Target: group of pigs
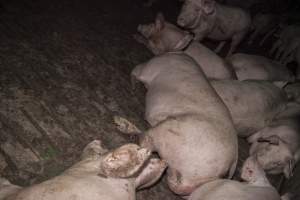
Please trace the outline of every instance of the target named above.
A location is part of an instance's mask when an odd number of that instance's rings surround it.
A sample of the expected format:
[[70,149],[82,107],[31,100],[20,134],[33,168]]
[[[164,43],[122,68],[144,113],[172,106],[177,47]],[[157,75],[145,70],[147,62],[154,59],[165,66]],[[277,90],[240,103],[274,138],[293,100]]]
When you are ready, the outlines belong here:
[[[135,39],[146,46],[155,56],[147,62],[137,65],[131,73],[133,87],[136,80],[143,83],[147,90],[146,98],[145,119],[152,127],[144,133],[124,118],[115,117],[115,122],[122,132],[136,135],[140,138],[139,145],[127,144],[109,151],[97,140],[90,142],[83,151],[81,160],[59,176],[25,189],[12,184],[4,178],[0,179],[0,200],[52,200],[57,199],[72,200],[76,199],[93,200],[135,200],[136,189],[146,188],[157,182],[165,171],[169,188],[184,199],[195,200],[289,200],[289,194],[281,197],[268,180],[265,173],[274,174],[283,173],[286,178],[291,178],[295,165],[300,157],[299,133],[300,129],[298,118],[300,111],[300,85],[294,82],[296,78],[283,64],[298,58],[300,39],[294,36],[300,33],[300,27],[287,26],[282,30],[277,41],[272,49],[272,53],[277,52],[276,57],[281,63],[260,56],[237,53],[232,55],[241,41],[250,30],[251,18],[246,12],[239,8],[228,7],[211,0],[185,0],[177,22],[183,30],[165,20],[162,14],[158,14],[154,23],[138,26],[139,35],[135,35]],[[243,182],[230,180],[235,172],[238,159],[238,136],[246,138],[251,145],[249,158],[244,162],[241,172]],[[199,42],[203,37],[224,41],[231,38],[231,47],[225,60]],[[256,28],[249,40],[251,43],[260,32]],[[222,41],[216,51],[220,51],[224,45]],[[271,35],[265,30],[264,34]]]

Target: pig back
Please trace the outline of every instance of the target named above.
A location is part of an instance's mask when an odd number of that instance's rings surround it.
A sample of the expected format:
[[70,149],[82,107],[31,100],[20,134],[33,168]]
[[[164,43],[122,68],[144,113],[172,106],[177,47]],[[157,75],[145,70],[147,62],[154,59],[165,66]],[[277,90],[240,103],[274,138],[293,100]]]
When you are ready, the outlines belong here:
[[208,78],[217,79],[237,79],[234,71],[231,65],[227,63],[224,59],[220,57],[215,53],[203,45],[197,42],[193,42],[186,50],[185,53],[192,57],[201,67],[204,73]]
[[225,121],[231,123],[231,118],[228,110],[208,81],[201,69],[192,58],[182,53],[168,53],[161,56],[153,58],[144,67],[149,69],[143,70],[142,76],[147,76],[147,73],[153,74],[153,69],[160,72],[155,72],[156,76],[152,78],[152,80],[147,83],[148,89],[146,97],[146,120],[153,126],[167,118],[167,117],[185,114],[198,114],[224,120]]
[[212,85],[215,89],[228,108],[230,112],[235,126],[238,132],[239,136],[248,136],[253,133],[267,126],[276,116],[279,113],[285,109],[287,101],[287,96],[282,90],[271,83],[266,81],[249,81],[224,80],[222,81],[211,81]]
[[261,186],[256,186],[248,184],[230,180],[226,180],[218,180],[210,182],[200,187],[195,191],[192,194],[189,199],[190,200],[246,200],[280,200],[280,197],[277,191],[273,187]]

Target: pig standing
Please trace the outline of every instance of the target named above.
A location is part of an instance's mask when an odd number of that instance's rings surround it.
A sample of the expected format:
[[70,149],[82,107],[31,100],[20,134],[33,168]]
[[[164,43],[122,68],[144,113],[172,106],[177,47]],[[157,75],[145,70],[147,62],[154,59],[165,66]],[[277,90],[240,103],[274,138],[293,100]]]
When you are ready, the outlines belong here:
[[278,193],[274,187],[270,183],[267,178],[265,173],[254,157],[250,157],[244,162],[241,173],[241,178],[246,182],[240,182],[231,180],[221,179],[213,181],[207,183],[195,190],[189,198],[189,200],[279,200],[281,199]]
[[133,70],[131,75],[138,80],[144,83],[147,89],[146,100],[146,120],[151,124],[152,128],[142,135],[141,146],[157,152],[168,165],[167,178],[169,186],[172,191],[182,196],[188,195],[199,186],[209,181],[214,180],[227,175],[232,176],[235,170],[238,155],[237,150],[237,134],[233,125],[229,111],[209,83],[201,69],[192,58],[182,53],[179,52],[175,53],[168,53],[155,57],[149,61],[139,65]]
[[188,29],[195,34],[195,40],[199,41],[206,37],[215,40],[224,41],[219,44],[215,52],[219,52],[225,44],[225,40],[231,39],[231,45],[229,50],[227,56],[231,55],[234,52],[238,45],[243,39],[247,33],[250,27],[251,23],[251,19],[249,14],[242,9],[233,7],[225,6],[215,2],[214,0],[186,0],[182,8],[177,20],[178,25]]
[[286,109],[288,101],[287,100],[287,94],[278,87],[271,83],[267,81],[260,81],[250,80],[246,81],[228,80],[216,80],[211,82],[211,84],[223,101],[228,108],[230,112],[239,135],[243,137],[247,137],[259,130],[269,125],[274,118],[280,113],[281,113]]
[[299,117],[290,118],[278,119],[268,126],[249,137],[248,140],[251,144],[250,155],[254,155],[258,157],[258,161],[263,168],[267,173],[274,174],[278,174],[283,172],[286,178],[291,177],[293,169],[300,156],[300,119]]
[[293,74],[289,71],[287,67],[277,62],[262,56],[245,54],[241,53],[238,53],[233,55],[228,58],[228,62],[230,62],[235,71],[238,78],[238,80],[245,80],[249,79],[256,80],[260,80],[281,81],[287,81],[291,82],[295,80],[295,78]]
[[[144,163],[148,162],[151,152],[134,144],[127,144],[111,152],[106,152],[106,150],[102,148],[99,141],[92,141],[85,149],[83,153],[83,159],[60,175],[42,183],[18,190],[15,194],[11,194],[4,199],[9,200],[51,200],[58,199],[71,200],[75,199],[96,200],[102,199],[105,200],[122,200],[126,199],[131,200],[135,200],[135,189],[139,187],[145,187],[155,182],[160,177],[166,166],[164,162],[157,159],[151,159],[145,167]],[[2,189],[0,187],[0,194],[2,193]]]
[[135,37],[137,41],[145,45],[153,54],[157,55],[168,52],[177,51],[184,51],[188,55],[192,57],[201,67],[206,76],[210,79],[236,79],[235,73],[231,66],[223,59],[216,54],[212,51],[203,45],[197,42],[193,41],[193,37],[187,32],[180,29],[174,25],[167,22],[164,18],[162,14],[158,14],[154,23],[143,25],[138,25],[138,30],[141,35],[136,35]]

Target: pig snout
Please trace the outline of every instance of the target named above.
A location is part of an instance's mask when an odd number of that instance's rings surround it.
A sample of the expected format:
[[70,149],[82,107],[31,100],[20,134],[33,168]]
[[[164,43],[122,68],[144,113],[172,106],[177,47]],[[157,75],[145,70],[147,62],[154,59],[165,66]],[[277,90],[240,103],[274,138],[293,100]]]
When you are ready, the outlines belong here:
[[200,12],[200,9],[199,11],[197,7],[196,9],[196,5],[191,4],[190,2],[186,2],[182,7],[182,8],[179,15],[177,19],[177,24],[182,27],[191,28],[196,25],[197,18],[198,16],[198,12]]

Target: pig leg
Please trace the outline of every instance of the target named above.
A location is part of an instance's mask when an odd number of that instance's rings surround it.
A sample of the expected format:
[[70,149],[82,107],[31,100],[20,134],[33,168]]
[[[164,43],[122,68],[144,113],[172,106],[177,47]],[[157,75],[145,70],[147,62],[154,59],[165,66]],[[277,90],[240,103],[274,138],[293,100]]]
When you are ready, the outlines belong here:
[[216,49],[213,51],[216,53],[220,53],[220,52],[226,43],[226,41],[221,41],[223,42],[220,42]]
[[252,44],[254,40],[257,36],[259,34],[259,30],[257,28],[251,35],[248,42],[248,45]]
[[277,30],[275,27],[274,29],[270,31],[265,35],[261,41],[260,40],[259,46],[262,46],[265,41]]
[[135,180],[135,184],[136,188],[141,189],[143,189],[149,187],[158,181],[161,176],[166,168],[167,166],[166,162],[157,158],[151,158],[147,165],[146,166]]
[[277,60],[279,60],[281,56],[285,50],[285,49],[284,45],[280,45],[282,46],[278,46],[280,47],[278,48],[274,59]]
[[192,185],[187,183],[182,180],[182,175],[175,169],[171,169],[169,168],[167,172],[167,179],[168,185],[171,190],[177,194],[181,196],[186,196],[190,194],[195,188],[196,187]]
[[228,57],[235,51],[237,47],[243,39],[247,32],[245,30],[244,32],[237,34],[235,34],[232,38],[231,45],[229,50],[226,56],[227,57]]
[[270,55],[273,55],[278,49],[282,44],[281,40],[279,38],[273,45],[270,51]]
[[140,146],[149,150],[152,152],[156,152],[158,150],[156,150],[154,145],[153,143],[153,139],[146,133],[141,135],[140,134],[139,141]]
[[286,51],[284,51],[279,59],[280,63],[283,63],[281,64],[285,63],[288,58],[289,57],[293,54],[293,50],[294,52],[296,48],[292,45],[289,46],[289,47],[284,50]]

